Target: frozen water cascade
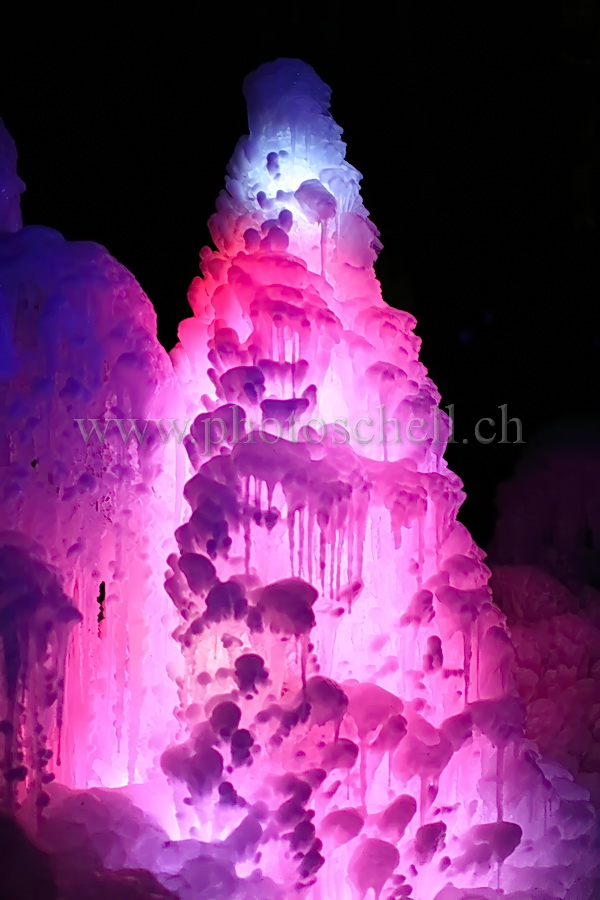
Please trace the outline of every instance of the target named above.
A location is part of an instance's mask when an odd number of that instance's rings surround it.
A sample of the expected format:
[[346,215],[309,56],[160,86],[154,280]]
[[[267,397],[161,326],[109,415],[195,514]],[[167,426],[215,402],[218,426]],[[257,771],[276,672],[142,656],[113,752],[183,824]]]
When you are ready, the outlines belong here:
[[[449,430],[436,389],[419,360],[414,317],[386,306],[373,270],[379,237],[360,199],[358,172],[346,162],[340,129],[328,114],[330,92],[309,66],[291,59],[261,66],[246,82],[250,132],[236,147],[210,229],[217,249],[201,252],[202,275],[189,290],[193,316],[183,322],[171,364],[158,344],[152,307],[130,275],[95,244],[69,244],[49,229],[22,228],[13,210],[0,236],[0,290],[2,294],[2,513],[10,529],[0,548],[6,797],[24,816],[37,802],[38,840],[61,861],[82,846],[108,888],[106,870],[151,870],[136,896],[177,896],[182,900],[339,900],[592,899],[598,861],[595,814],[586,794],[559,765],[545,763],[524,735],[524,713],[513,683],[514,653],[502,615],[492,602],[483,554],[456,519],[463,488],[442,459]],[[184,449],[150,431],[148,439],[126,442],[118,428],[86,441],[77,422],[156,419],[190,418]],[[16,183],[7,165],[0,198],[14,198]]]

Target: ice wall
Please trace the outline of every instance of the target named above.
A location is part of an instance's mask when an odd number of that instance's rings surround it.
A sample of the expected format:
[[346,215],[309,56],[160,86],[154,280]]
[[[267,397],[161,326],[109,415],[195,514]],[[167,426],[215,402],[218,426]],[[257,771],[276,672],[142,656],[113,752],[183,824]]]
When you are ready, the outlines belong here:
[[328,114],[329,92],[310,67],[293,59],[261,66],[245,83],[251,133],[236,148],[210,229],[217,249],[202,251],[202,275],[189,292],[194,317],[183,322],[173,360],[197,414],[185,445],[195,473],[184,488],[190,517],[179,529],[166,587],[181,618],[177,634],[187,664],[180,686],[180,721],[189,723],[182,739],[163,754],[162,765],[174,785],[181,828],[209,845],[254,884],[267,874],[286,897],[345,898],[592,897],[594,816],[586,795],[560,767],[545,764],[523,734],[524,713],[513,683],[514,651],[501,614],[492,602],[483,555],[456,518],[463,497],[461,484],[443,462],[448,423],[438,407],[439,395],[419,360],[414,318],[385,304],[373,268],[379,240],[358,193],[360,174],[346,162],[340,130]]
[[126,439],[135,419],[142,425],[148,417],[178,413],[171,363],[156,338],[156,317],[152,306],[132,276],[96,243],[65,241],[59,233],[41,226],[20,227],[18,195],[23,186],[16,174],[14,145],[5,130],[0,129],[0,487],[0,557],[3,561],[0,582],[0,674],[5,689],[2,713],[3,770],[13,800],[34,797],[24,789],[35,784],[38,808],[49,802],[42,784],[54,778],[69,786],[118,785],[141,778],[161,749],[154,743],[171,729],[162,707],[173,708],[172,684],[165,674],[170,627],[161,586],[164,561],[175,522],[175,470],[165,471],[165,449],[154,430],[146,440]]

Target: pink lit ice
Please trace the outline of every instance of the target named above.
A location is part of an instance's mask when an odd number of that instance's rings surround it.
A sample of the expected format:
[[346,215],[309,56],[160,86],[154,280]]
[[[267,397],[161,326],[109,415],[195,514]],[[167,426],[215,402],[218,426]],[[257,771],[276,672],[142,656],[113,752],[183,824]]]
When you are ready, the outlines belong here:
[[[238,143],[210,227],[216,249],[205,248],[189,295],[193,316],[182,323],[170,361],[156,340],[154,309],[133,278],[96,244],[68,244],[49,229],[8,228],[0,240],[3,295],[2,342],[13,352],[2,390],[2,512],[13,533],[0,549],[11,562],[12,582],[2,581],[2,640],[36,645],[38,657],[21,656],[16,676],[22,708],[6,708],[4,741],[23,777],[12,801],[41,806],[39,833],[48,849],[78,861],[71,824],[107,869],[146,868],[181,900],[398,900],[591,899],[597,858],[594,813],[587,794],[559,765],[545,763],[524,733],[525,714],[514,685],[514,652],[503,616],[492,601],[484,557],[456,516],[465,494],[443,458],[450,425],[420,358],[414,318],[385,304],[373,267],[381,243],[360,197],[360,175],[346,160],[341,130],[329,115],[329,90],[310,67],[295,59],[265,65],[245,81],[251,135]],[[85,440],[76,422],[112,418],[145,420],[179,416],[193,421],[182,447],[159,441]],[[41,696],[47,659],[56,682],[56,697]],[[62,783],[51,792],[42,788],[47,771]],[[32,734],[46,753],[41,767]]]
[[[2,627],[5,688],[22,700],[3,709],[7,753],[25,767],[38,788],[43,780],[37,758],[38,751],[50,754],[57,777],[68,786],[121,785],[147,774],[160,750],[160,737],[175,733],[160,707],[172,708],[176,691],[165,674],[172,626],[160,581],[175,525],[175,466],[166,470],[175,446],[164,451],[160,441],[127,441],[113,428],[101,440],[90,423],[121,417],[124,427],[177,410],[172,365],[157,340],[155,310],[131,274],[98,245],[90,242],[68,242],[53,229],[37,226],[19,227],[18,195],[24,186],[14,174],[16,154],[8,134],[0,127],[0,146],[5,148],[0,189],[0,338],[2,377],[0,384],[0,515],[2,522],[0,551],[12,565],[2,573]],[[28,686],[34,670],[51,683],[52,704]],[[65,599],[58,600],[57,574]]]
[[173,358],[192,410],[201,397],[187,446],[194,473],[184,489],[191,516],[176,533],[180,553],[171,555],[167,589],[182,618],[177,632],[187,667],[180,685],[181,717],[189,720],[187,740],[167,750],[162,761],[194,835],[232,848],[239,874],[259,869],[292,895],[316,898],[453,898],[507,896],[587,896],[593,816],[585,795],[560,769],[546,766],[523,736],[524,714],[513,683],[514,653],[502,616],[492,602],[483,555],[456,518],[464,493],[443,459],[449,424],[439,409],[439,395],[419,360],[414,318],[385,304],[372,266],[380,243],[359,195],[360,174],[346,162],[341,130],[328,115],[329,91],[310,68],[295,60],[281,60],[258,69],[245,84],[251,134],[236,147],[210,229],[217,249],[202,251],[202,274],[189,291],[194,317],[183,322]]

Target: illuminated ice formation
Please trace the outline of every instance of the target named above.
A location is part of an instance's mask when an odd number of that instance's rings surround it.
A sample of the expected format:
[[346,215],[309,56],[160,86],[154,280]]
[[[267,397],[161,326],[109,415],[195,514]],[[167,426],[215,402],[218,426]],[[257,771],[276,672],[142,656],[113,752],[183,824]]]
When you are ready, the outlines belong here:
[[[153,307],[131,275],[100,246],[87,242],[69,243],[52,229],[36,226],[19,228],[18,193],[23,187],[16,177],[14,145],[0,122],[0,145],[4,150],[0,189],[0,367],[0,456],[1,660],[7,707],[2,712],[5,768],[13,789],[25,772],[41,807],[49,800],[42,787],[51,768],[66,785],[122,784],[148,770],[158,749],[152,743],[170,730],[158,703],[172,705],[176,695],[165,671],[170,622],[161,584],[174,518],[169,473],[160,473],[163,445],[155,431],[146,442],[124,441],[116,426],[107,429],[102,441],[93,431],[92,420],[120,419],[128,432],[132,417],[141,420],[174,409],[170,359],[156,339],[156,318]],[[63,672],[69,634],[67,680]],[[55,576],[60,573],[61,594]]]
[[455,900],[470,897],[591,897],[593,814],[585,795],[558,766],[545,765],[523,735],[523,713],[512,682],[513,651],[503,618],[491,600],[484,557],[455,517],[463,497],[460,483],[442,460],[448,424],[438,409],[439,396],[420,361],[412,316],[385,305],[372,267],[378,247],[377,234],[359,197],[359,173],[345,161],[341,131],[328,114],[329,91],[308,66],[283,59],[260,69],[245,82],[251,136],[239,142],[210,227],[217,249],[202,251],[202,272],[189,293],[194,317],[182,323],[174,360],[189,399],[202,400],[186,446],[195,473],[184,490],[192,515],[177,531],[179,553],[171,556],[167,589],[182,618],[177,635],[187,664],[180,686],[180,715],[189,722],[187,739],[165,751],[161,764],[177,789],[182,819],[202,839],[230,852],[239,873],[263,871],[291,897],[302,893],[319,900],[374,897]]
[[[501,614],[492,602],[482,553],[456,519],[463,489],[443,459],[449,423],[438,407],[439,395],[419,360],[414,317],[386,306],[372,267],[380,244],[358,193],[360,174],[345,161],[341,131],[328,114],[329,90],[308,66],[291,59],[260,68],[246,83],[251,135],[238,143],[211,227],[216,249],[202,251],[202,274],[189,291],[193,317],[183,322],[171,365],[156,341],[153,310],[133,279],[96,244],[68,244],[48,229],[23,229],[0,237],[3,343],[12,355],[2,385],[4,519],[12,529],[3,546],[1,631],[8,700],[3,734],[19,801],[49,802],[43,781],[54,774],[60,782],[39,821],[40,840],[62,860],[96,859],[105,869],[146,868],[181,900],[394,900],[591,899],[597,859],[594,813],[585,793],[560,766],[545,763],[523,735],[524,714],[513,685],[514,652]],[[76,420],[178,417],[180,395],[193,422],[185,442],[188,475],[171,444],[126,442],[113,430],[105,440],[85,441]],[[168,555],[166,594],[156,576]],[[159,819],[154,825],[130,799]]]

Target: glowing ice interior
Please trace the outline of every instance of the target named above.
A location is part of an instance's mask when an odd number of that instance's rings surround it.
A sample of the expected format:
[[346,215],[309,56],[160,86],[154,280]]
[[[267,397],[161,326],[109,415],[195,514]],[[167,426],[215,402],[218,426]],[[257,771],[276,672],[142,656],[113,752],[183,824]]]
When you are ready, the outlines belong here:
[[[106,868],[146,868],[181,900],[306,897],[314,900],[591,898],[598,857],[595,817],[586,792],[558,765],[545,762],[524,735],[524,714],[513,682],[514,652],[502,615],[492,602],[483,554],[457,519],[463,487],[443,459],[449,424],[438,405],[440,397],[420,360],[414,318],[385,304],[373,267],[380,243],[359,195],[360,174],[347,162],[340,129],[328,113],[330,92],[310,67],[296,60],[280,60],[257,69],[245,82],[251,136],[239,140],[210,227],[216,248],[201,251],[202,274],[189,290],[193,316],[183,322],[170,360],[157,341],[154,309],[131,275],[94,243],[68,243],[49,228],[20,227],[13,147],[4,132],[0,212],[2,476],[0,568],[5,800],[33,822],[47,851],[64,853],[76,821]],[[191,422],[183,442],[165,439],[164,422]],[[141,439],[125,440],[136,423]]]

